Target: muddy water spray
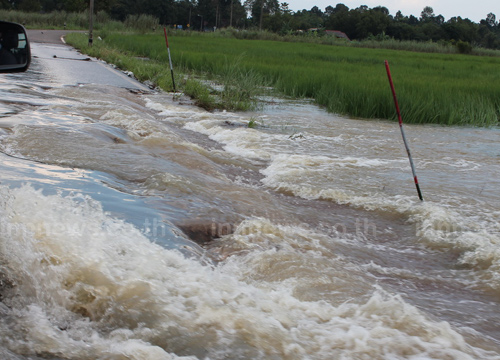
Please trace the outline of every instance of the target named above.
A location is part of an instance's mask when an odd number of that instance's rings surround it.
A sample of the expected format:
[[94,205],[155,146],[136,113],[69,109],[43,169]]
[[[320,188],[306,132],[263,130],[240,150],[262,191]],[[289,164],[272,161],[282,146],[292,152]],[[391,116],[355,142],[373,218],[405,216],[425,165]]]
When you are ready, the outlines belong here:
[[[4,154],[0,190],[1,355],[5,358],[152,359],[194,358],[303,359],[391,359],[427,358],[440,359],[499,359],[500,243],[500,221],[498,129],[475,129],[408,126],[416,163],[425,179],[430,201],[417,202],[409,185],[401,192],[400,182],[408,181],[400,168],[409,166],[393,123],[347,119],[329,115],[307,103],[277,103],[253,114],[211,113],[173,101],[171,95],[153,94],[136,95],[123,89],[95,86],[61,87],[55,79],[51,89],[12,84],[1,89],[8,94],[18,90],[32,105],[26,108],[8,102],[0,124],[0,146]],[[185,223],[210,223],[216,230],[229,226],[231,232],[200,248],[181,231]],[[31,82],[42,81],[35,62]],[[248,128],[249,119],[256,119],[257,127]]]

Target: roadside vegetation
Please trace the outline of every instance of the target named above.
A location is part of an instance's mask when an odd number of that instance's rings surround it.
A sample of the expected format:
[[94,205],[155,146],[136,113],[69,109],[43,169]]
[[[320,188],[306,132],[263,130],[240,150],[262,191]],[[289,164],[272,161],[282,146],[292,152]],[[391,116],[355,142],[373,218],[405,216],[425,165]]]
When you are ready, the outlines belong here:
[[[56,29],[87,30],[89,27],[89,15],[88,11],[74,12],[67,12],[63,10],[44,13],[28,12],[13,10],[0,9],[0,20],[19,23],[30,29]],[[139,14],[130,14],[125,17],[123,21],[113,19],[106,11],[99,11],[95,14],[94,21],[94,29],[104,32],[113,31],[123,31],[150,32],[152,29],[159,28],[159,19],[151,15]]]
[[[500,85],[498,72],[500,58],[440,53],[424,53],[396,50],[351,47],[347,46],[327,46],[315,43],[302,43],[265,40],[242,40],[217,34],[204,34],[193,32],[170,32],[169,39],[173,62],[178,77],[176,81],[185,93],[197,99],[200,105],[208,109],[225,108],[236,110],[246,110],[255,105],[256,96],[265,92],[270,86],[275,92],[295,98],[311,98],[329,111],[355,117],[397,119],[384,65],[384,60],[389,60],[404,121],[410,123],[430,123],[450,125],[465,125],[486,126],[497,125],[500,117]],[[137,34],[109,33],[89,49],[84,35],[72,34],[67,38],[69,42],[91,55],[103,58],[121,68],[131,70],[141,81],[148,81],[167,90],[172,90],[168,60],[164,36],[159,31],[155,34]],[[216,84],[221,85],[211,87],[206,84]]]
[[[264,86],[268,83],[257,71],[244,69],[240,64],[243,58],[219,59],[218,63],[217,72],[210,72],[209,69],[199,70],[179,62],[173,56],[176,89],[181,91],[195,100],[197,105],[208,110],[223,109],[239,111],[245,111],[256,108],[259,103],[258,96],[266,92]],[[144,39],[138,34],[113,33],[109,34],[103,39],[100,34],[96,36],[102,40],[94,41],[93,46],[88,47],[88,35],[79,33],[67,34],[66,41],[87,54],[104,60],[123,70],[131,71],[137,79],[153,87],[157,87],[167,91],[174,91],[173,87],[164,35],[159,33],[146,35]],[[123,46],[120,41],[114,42],[113,39],[126,39],[130,42],[139,41],[154,41],[155,49],[149,48],[149,44],[144,44],[147,51],[141,51],[130,46]]]

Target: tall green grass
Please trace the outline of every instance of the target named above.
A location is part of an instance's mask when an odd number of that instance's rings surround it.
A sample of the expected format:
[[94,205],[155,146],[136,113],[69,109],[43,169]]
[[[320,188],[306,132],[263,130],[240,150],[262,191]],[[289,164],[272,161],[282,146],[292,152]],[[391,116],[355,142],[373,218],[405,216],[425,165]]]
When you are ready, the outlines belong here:
[[[87,11],[81,12],[74,12],[56,11],[49,13],[42,13],[34,12],[30,13],[12,10],[4,10],[0,9],[0,19],[23,24],[26,28],[37,29],[68,29],[81,30],[89,28],[89,14]],[[159,27],[159,21],[156,17],[149,15],[128,15],[124,22],[111,20],[111,17],[104,11],[100,11],[95,14],[94,21],[94,27],[96,30],[109,31],[122,31],[131,30],[138,31],[143,33],[148,32]]]
[[[311,33],[307,32],[299,34],[295,33],[281,34],[271,32],[264,30],[250,29],[252,30],[240,30],[232,28],[223,28],[216,31],[203,33],[187,31],[181,31],[175,32],[176,36],[196,36],[226,38],[233,38],[243,40],[260,40],[277,41],[299,43],[310,43],[326,45],[381,49],[396,50],[430,53],[453,54],[461,53],[457,43],[453,41],[440,41],[436,42],[430,41],[425,42],[408,40],[402,41],[387,37],[383,38],[375,37],[371,37],[365,40],[357,41],[348,41],[344,39],[331,36],[320,36],[316,33]],[[470,54],[481,56],[493,56],[500,57],[500,50],[489,49],[477,47],[471,47]]]
[[[257,40],[250,41],[231,38],[210,37],[193,34],[189,36],[177,36],[174,32],[169,38],[174,65],[179,68],[200,74],[210,74],[217,79],[227,77],[229,63],[233,68],[230,73],[249,74],[254,80],[243,86],[252,92],[261,85],[268,85],[285,95],[300,98],[312,98],[331,112],[363,118],[397,119],[384,65],[384,59],[389,61],[404,121],[410,123],[435,123],[439,124],[489,126],[498,124],[500,116],[500,57],[481,57],[453,54],[420,53],[382,49],[357,48],[342,46],[329,46],[311,43],[297,43]],[[105,40],[107,46],[112,46],[135,55],[145,56],[157,62],[167,64],[168,60],[163,35],[133,35],[111,34]],[[238,85],[243,82],[235,75],[230,75]]]
[[[0,10],[0,17],[5,21],[17,22],[28,28],[55,29],[62,29],[65,27],[75,29],[84,29],[89,27],[89,16],[88,12],[74,13],[68,13],[64,11],[57,11],[49,13],[29,13],[12,10]],[[105,12],[101,12],[95,17],[99,20],[95,22],[97,26],[104,22],[109,22],[109,17]]]
[[[243,70],[239,65],[239,59],[222,59],[220,70],[216,73],[208,71],[193,71],[176,63],[175,76],[176,87],[195,100],[196,104],[208,110],[221,109],[243,111],[254,109],[258,106],[257,95],[262,93],[261,86],[267,82],[256,72]],[[146,52],[135,49],[124,48],[110,44],[109,39],[115,36],[122,38],[130,38],[123,33],[109,37],[106,31],[99,31],[104,40],[95,41],[93,47],[88,47],[86,37],[78,33],[69,33],[66,38],[68,43],[80,49],[89,55],[100,58],[115,65],[121,69],[132,71],[137,79],[144,81],[168,91],[174,90],[165,45],[165,40],[163,36],[154,36],[155,40],[159,42],[157,51]],[[149,48],[146,43],[145,48]]]

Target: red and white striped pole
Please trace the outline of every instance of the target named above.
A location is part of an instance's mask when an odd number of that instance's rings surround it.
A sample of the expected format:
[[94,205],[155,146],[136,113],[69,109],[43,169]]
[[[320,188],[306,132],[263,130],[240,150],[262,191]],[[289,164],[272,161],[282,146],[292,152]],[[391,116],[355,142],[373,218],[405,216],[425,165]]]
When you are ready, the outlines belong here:
[[410,151],[404,132],[402,118],[399,107],[393,82],[388,62],[389,61],[385,60],[385,65],[391,88],[398,117],[399,123],[400,128],[404,144],[408,155],[415,184],[418,194],[420,200],[423,201],[423,197],[420,189],[414,165]]
[[171,58],[168,39],[167,34],[166,27],[164,27],[164,32],[166,43],[168,54],[172,80],[174,92],[176,91],[173,68]]

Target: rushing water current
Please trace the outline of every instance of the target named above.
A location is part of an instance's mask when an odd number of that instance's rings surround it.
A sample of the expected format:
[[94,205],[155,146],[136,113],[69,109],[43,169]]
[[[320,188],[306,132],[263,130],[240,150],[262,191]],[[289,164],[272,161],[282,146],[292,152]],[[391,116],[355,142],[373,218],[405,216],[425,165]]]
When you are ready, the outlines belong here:
[[425,201],[419,202],[397,122],[350,119],[329,114],[309,103],[267,99],[262,110],[253,113],[207,112],[172,94],[152,92],[139,93],[111,86],[67,84],[47,71],[43,60],[35,58],[29,73],[0,76],[0,359],[9,359],[387,359],[500,359],[500,129],[405,126]]

